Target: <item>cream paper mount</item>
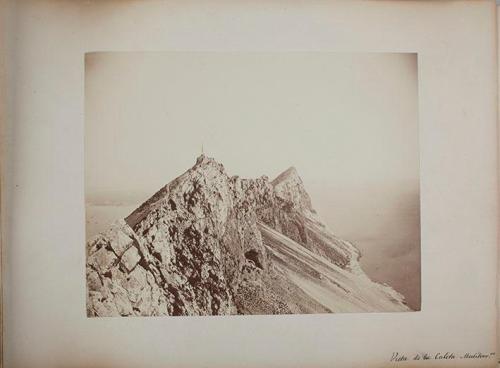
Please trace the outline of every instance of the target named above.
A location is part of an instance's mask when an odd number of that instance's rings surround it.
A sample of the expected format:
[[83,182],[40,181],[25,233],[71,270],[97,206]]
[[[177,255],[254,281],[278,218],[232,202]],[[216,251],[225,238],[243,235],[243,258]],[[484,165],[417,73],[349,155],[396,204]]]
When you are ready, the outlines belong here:
[[[322,367],[441,366],[486,367],[495,365],[496,334],[497,184],[497,158],[496,9],[494,1],[460,2],[372,1],[292,3],[279,1],[272,2],[130,1],[5,1],[4,7],[6,82],[8,87],[2,191],[3,234],[3,360],[6,367],[102,366],[106,367],[229,366]],[[149,52],[284,53],[288,52],[357,54],[372,53],[416,54],[418,74],[418,136],[421,230],[421,311],[404,313],[341,313],[191,317],[87,318],[87,302],[85,210],[85,54],[99,52]],[[303,151],[314,150],[315,146],[305,140]]]

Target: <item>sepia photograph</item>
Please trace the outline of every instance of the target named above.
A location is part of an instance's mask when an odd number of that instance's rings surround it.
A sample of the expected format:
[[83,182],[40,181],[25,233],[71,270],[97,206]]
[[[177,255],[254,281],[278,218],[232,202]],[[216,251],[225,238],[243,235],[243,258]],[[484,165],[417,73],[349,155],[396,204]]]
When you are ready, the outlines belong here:
[[1,205],[3,215],[1,236],[0,367],[235,368],[273,367],[278,368],[436,367],[491,368],[499,365],[499,288],[498,31],[498,8],[494,0],[462,1],[269,1],[3,0],[0,13],[3,43],[0,60],[3,101],[0,116],[3,124]]
[[95,52],[85,54],[85,198],[86,220],[86,307],[88,317],[260,315],[330,313],[413,312],[421,310],[420,194],[417,53],[251,52]]

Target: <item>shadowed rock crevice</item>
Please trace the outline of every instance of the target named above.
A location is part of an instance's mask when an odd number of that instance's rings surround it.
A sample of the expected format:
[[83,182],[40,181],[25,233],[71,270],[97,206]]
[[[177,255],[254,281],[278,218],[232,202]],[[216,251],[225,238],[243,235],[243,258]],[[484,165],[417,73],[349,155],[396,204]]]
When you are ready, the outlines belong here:
[[246,258],[250,261],[257,267],[261,269],[263,269],[262,263],[261,260],[261,255],[255,250],[253,249],[246,252],[245,253],[245,258]]
[[314,210],[309,196],[295,167],[288,169],[271,182],[266,176],[255,179],[243,179],[236,176],[228,176],[222,164],[202,154],[193,167],[161,189],[123,220],[116,222],[105,232],[87,242],[87,310],[89,316],[152,316],[309,313],[376,311],[408,311],[402,297],[389,287],[372,282],[361,269],[358,262],[360,252],[350,243],[338,238],[328,230]]

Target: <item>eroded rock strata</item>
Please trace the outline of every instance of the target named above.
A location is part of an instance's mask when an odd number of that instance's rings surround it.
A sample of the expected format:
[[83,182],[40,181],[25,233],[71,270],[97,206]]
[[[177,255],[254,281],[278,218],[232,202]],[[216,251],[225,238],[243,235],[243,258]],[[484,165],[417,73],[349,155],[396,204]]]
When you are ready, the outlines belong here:
[[236,176],[229,177],[221,163],[202,155],[193,167],[161,189],[126,218],[114,224],[107,230],[87,242],[87,316],[225,315],[389,311],[408,311],[403,297],[391,288],[371,281],[361,269],[359,263],[360,253],[352,244],[337,237],[328,230],[314,210],[301,179],[294,168],[290,168],[271,182],[266,176],[255,179],[243,179]]

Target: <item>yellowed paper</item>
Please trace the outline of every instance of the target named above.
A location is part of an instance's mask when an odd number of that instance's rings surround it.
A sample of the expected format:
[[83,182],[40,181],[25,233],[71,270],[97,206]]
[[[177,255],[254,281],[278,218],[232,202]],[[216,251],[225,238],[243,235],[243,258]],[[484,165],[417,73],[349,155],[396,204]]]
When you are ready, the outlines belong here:
[[[496,334],[497,185],[496,70],[495,2],[488,1],[372,1],[291,3],[283,1],[269,2],[133,1],[14,1],[10,30],[15,37],[10,50],[9,66],[15,87],[8,92],[13,112],[9,121],[7,156],[4,171],[9,178],[3,189],[9,214],[4,220],[4,362],[6,367],[100,366],[119,367],[196,367],[270,366],[279,367],[356,367],[415,366],[484,367],[495,366]],[[218,317],[86,318],[84,184],[84,53],[98,51],[189,51],[246,52],[324,51],[344,53],[417,53],[420,160],[422,288],[421,311],[412,313],[369,313]]]

